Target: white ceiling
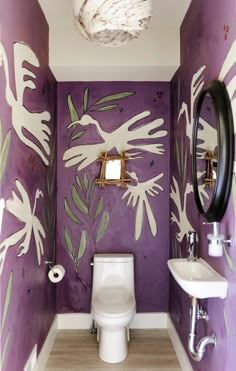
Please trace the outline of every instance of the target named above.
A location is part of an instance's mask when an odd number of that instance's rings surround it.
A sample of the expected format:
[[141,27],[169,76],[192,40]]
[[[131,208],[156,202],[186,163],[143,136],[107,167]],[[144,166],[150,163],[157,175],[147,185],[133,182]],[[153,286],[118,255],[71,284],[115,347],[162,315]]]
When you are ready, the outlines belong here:
[[50,66],[55,76],[58,81],[103,81],[110,80],[115,81],[119,80],[140,81],[169,81],[172,77],[179,65],[180,59],[180,46],[179,29],[185,14],[190,4],[191,0],[153,0],[153,12],[150,29],[143,32],[140,38],[131,42],[128,45],[116,48],[105,48],[91,43],[83,38],[74,27],[72,17],[72,0],[38,0],[48,22],[50,30],[49,53]]

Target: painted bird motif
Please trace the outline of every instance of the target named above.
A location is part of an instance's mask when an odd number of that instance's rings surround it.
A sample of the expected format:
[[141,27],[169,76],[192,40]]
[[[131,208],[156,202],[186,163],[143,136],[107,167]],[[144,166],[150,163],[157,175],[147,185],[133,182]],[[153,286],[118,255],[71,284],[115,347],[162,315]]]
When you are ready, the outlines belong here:
[[[157,119],[148,123],[143,124],[133,129],[131,127],[140,120],[147,118],[151,114],[149,111],[145,111],[134,116],[124,123],[111,133],[104,131],[97,120],[86,114],[82,116],[81,120],[73,122],[68,126],[70,127],[77,124],[84,126],[91,124],[96,125],[97,132],[103,141],[102,143],[85,145],[80,144],[80,145],[72,147],[65,151],[63,158],[65,162],[65,167],[70,167],[79,164],[77,170],[81,170],[95,161],[96,161],[101,152],[108,152],[115,147],[119,153],[126,151],[137,149],[147,151],[156,154],[162,155],[165,152],[163,144],[154,144],[149,142],[150,139],[155,139],[164,137],[169,133],[165,130],[156,131],[164,123],[164,119]],[[130,158],[136,158],[141,152],[130,153]],[[131,143],[136,140],[142,140],[143,144]]]

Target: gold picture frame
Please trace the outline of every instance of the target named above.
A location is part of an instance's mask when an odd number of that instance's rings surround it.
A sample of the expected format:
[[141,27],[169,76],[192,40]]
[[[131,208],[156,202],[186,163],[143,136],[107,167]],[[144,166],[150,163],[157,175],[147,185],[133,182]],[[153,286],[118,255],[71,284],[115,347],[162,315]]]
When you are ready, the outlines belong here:
[[[105,185],[119,185],[123,188],[126,188],[128,183],[132,180],[126,178],[126,162],[129,158],[125,152],[123,152],[119,155],[113,155],[111,156],[106,153],[108,152],[104,152],[99,156],[98,160],[101,161],[101,167],[100,178],[96,180],[96,184],[97,184],[101,187],[105,188]],[[106,176],[106,168],[109,161],[116,161],[119,160],[120,162],[120,173],[117,179],[107,179]]]

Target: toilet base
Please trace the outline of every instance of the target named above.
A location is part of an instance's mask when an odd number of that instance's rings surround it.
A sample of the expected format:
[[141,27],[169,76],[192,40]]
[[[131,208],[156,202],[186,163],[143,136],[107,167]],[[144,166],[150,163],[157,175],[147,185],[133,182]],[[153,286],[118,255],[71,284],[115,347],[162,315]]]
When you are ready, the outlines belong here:
[[106,328],[99,327],[99,338],[98,353],[101,360],[108,363],[118,363],[123,361],[127,358],[128,352],[127,328],[115,329],[110,330]]

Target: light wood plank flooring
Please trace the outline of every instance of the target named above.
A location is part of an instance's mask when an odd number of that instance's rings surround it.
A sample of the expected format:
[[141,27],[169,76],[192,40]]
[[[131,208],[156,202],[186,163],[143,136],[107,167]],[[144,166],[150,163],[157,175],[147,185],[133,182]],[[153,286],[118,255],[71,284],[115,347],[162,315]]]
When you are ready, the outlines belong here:
[[114,371],[112,370],[121,371],[125,370],[132,371],[146,371],[150,370],[161,371],[181,371],[179,363],[166,330],[131,330],[131,340],[129,344],[129,354],[126,360],[117,364],[110,364],[102,362],[98,357],[97,352],[97,346],[96,335],[91,335],[88,330],[59,330],[51,353],[45,371],[98,371],[105,370]]

